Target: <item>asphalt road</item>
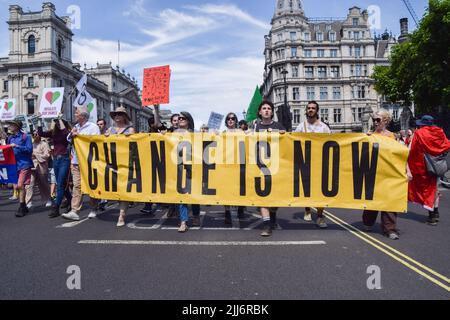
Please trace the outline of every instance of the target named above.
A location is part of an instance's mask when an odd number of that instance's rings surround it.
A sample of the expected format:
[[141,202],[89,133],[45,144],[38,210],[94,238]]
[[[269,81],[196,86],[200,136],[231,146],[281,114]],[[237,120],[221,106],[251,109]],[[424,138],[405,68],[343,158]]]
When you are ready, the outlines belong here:
[[[29,215],[21,219],[13,217],[18,203],[8,200],[10,193],[4,190],[0,194],[0,299],[61,299],[66,300],[81,299],[218,300],[237,300],[370,299],[417,299],[448,300],[450,296],[450,190],[444,190],[441,205],[441,223],[436,227],[425,225],[426,211],[417,206],[410,206],[409,213],[401,216],[398,223],[402,238],[396,242],[381,236],[379,225],[369,234],[361,233],[361,211],[329,209],[328,230],[318,230],[314,224],[301,220],[303,209],[282,209],[279,214],[281,230],[276,230],[270,240],[259,237],[260,228],[255,209],[248,208],[245,221],[239,224],[234,212],[234,228],[224,228],[222,207],[202,207],[202,229],[180,234],[176,231],[177,219],[164,219],[167,210],[159,210],[153,218],[140,213],[141,204],[131,208],[127,219],[128,225],[120,230],[115,225],[119,214],[116,204],[95,219],[71,223],[61,218],[50,220],[44,207],[35,207]],[[66,272],[71,265],[79,268],[81,289],[68,289],[67,282],[72,283],[74,274]],[[368,288],[368,283],[378,285],[375,279],[380,279],[378,288]],[[373,278],[373,270],[379,270],[379,278]],[[82,216],[86,217],[89,212],[83,211]]]

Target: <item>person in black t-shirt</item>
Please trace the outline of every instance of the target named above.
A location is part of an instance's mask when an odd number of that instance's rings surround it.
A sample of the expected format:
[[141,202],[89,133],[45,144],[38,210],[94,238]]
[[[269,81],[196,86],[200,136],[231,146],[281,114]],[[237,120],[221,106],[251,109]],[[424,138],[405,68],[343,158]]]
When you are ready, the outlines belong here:
[[[256,122],[255,132],[278,132],[282,134],[286,133],[284,126],[277,122],[273,120],[274,114],[275,109],[272,103],[267,101],[263,101],[260,105],[258,109],[258,116],[260,120]],[[263,222],[263,231],[261,232],[261,236],[268,237],[272,235],[272,230],[276,228],[277,226],[276,218],[277,208],[271,208],[261,207],[260,209]]]

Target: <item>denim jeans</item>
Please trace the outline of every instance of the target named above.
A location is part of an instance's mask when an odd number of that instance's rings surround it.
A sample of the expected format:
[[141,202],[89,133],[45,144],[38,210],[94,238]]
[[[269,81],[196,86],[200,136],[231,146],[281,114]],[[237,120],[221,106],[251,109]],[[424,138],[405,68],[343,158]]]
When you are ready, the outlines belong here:
[[[188,209],[188,205],[186,204],[180,204],[179,206],[178,204],[179,217],[181,222],[185,222],[189,221]],[[200,205],[191,205],[193,213],[193,216],[197,216],[196,217],[200,216]]]
[[59,207],[63,200],[64,196],[66,196],[67,200],[71,202],[72,197],[67,187],[67,183],[70,166],[70,161],[69,157],[58,156],[54,158],[53,162],[56,180],[57,186],[57,192],[56,201],[55,205]]

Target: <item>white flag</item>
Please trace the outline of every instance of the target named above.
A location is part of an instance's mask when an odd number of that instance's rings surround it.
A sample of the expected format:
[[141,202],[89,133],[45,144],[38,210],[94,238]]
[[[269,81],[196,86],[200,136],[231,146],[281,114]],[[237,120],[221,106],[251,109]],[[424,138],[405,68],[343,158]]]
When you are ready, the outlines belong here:
[[74,107],[82,106],[86,106],[93,101],[93,97],[91,96],[87,90],[87,76],[85,73],[83,76],[76,86],[77,89],[79,93],[74,102]]

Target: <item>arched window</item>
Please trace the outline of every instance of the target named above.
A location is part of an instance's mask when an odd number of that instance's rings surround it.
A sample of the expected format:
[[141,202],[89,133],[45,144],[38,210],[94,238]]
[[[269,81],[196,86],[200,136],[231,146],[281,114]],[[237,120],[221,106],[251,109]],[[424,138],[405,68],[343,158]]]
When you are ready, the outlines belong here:
[[58,39],[57,42],[57,53],[59,58],[62,58],[62,43],[60,39]]
[[283,7],[284,0],[279,0],[278,4],[278,8],[280,9],[284,8]]
[[34,54],[36,50],[36,42],[35,37],[34,35],[30,35],[28,38],[28,54]]

